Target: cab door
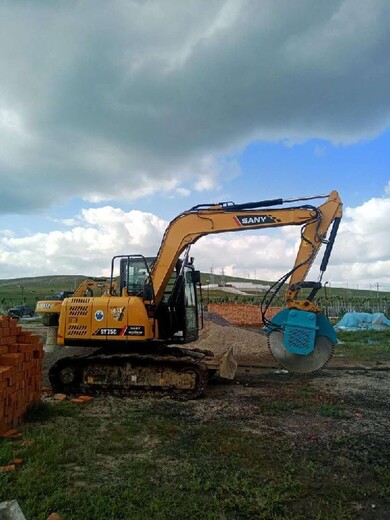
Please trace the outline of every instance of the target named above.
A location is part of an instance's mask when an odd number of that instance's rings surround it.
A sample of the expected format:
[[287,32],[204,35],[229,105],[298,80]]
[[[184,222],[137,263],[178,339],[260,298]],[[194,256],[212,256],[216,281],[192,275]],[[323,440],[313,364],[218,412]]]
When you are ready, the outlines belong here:
[[184,341],[185,343],[195,341],[199,336],[199,323],[197,299],[196,288],[196,274],[199,272],[185,268],[185,282],[184,293],[185,315],[185,330]]

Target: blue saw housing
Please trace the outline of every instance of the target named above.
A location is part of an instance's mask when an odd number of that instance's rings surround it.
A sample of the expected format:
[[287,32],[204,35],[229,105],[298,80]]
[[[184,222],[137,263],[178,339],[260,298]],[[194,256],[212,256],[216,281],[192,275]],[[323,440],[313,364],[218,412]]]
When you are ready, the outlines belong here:
[[272,331],[282,329],[284,333],[284,345],[287,351],[294,354],[307,355],[314,351],[316,336],[326,336],[334,346],[337,342],[336,333],[328,318],[324,314],[294,309],[289,309],[285,308],[275,315],[265,329],[266,334],[270,334]]
[[314,349],[316,334],[317,330],[315,313],[293,309],[289,311],[285,324],[284,341],[284,345],[288,351],[295,354],[306,355],[310,354]]

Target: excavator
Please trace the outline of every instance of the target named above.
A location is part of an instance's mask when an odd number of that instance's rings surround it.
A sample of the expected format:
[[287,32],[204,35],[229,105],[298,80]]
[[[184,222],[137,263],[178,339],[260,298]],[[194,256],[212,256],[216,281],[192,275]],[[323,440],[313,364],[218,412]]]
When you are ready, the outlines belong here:
[[[294,226],[300,226],[301,241],[293,268],[276,282],[272,286],[264,298],[261,311],[270,350],[279,364],[290,372],[311,373],[323,367],[329,360],[337,340],[331,323],[315,302],[315,298],[322,285],[321,280],[327,267],[342,215],[342,203],[338,193],[333,190],[330,194],[290,199],[277,199],[237,204],[230,202],[197,205],[179,215],[171,221],[166,230],[156,257],[147,257],[137,254],[115,256],[111,263],[110,287],[105,295],[90,297],[74,295],[63,300],[60,308],[57,343],[64,346],[97,347],[92,354],[66,357],[57,361],[48,372],[53,391],[70,394],[81,393],[92,394],[105,392],[122,395],[132,395],[136,392],[152,392],[187,399],[196,398],[204,392],[210,372],[211,352],[185,346],[198,339],[200,323],[202,317],[197,289],[200,285],[200,272],[195,269],[190,252],[191,245],[204,236],[217,233]],[[270,320],[266,319],[267,309],[281,289],[285,289],[285,307]],[[306,277],[322,244],[325,246],[318,281],[306,281]],[[317,207],[310,202],[315,199],[325,199]],[[300,298],[301,289],[306,295]]]
[[78,287],[73,291],[58,291],[45,299],[37,302],[35,310],[37,314],[42,316],[42,324],[45,326],[57,326],[62,306],[62,302],[65,298],[72,297],[85,296],[92,297],[96,291],[101,295],[109,289],[111,285],[111,280],[104,277],[89,277],[82,281]]

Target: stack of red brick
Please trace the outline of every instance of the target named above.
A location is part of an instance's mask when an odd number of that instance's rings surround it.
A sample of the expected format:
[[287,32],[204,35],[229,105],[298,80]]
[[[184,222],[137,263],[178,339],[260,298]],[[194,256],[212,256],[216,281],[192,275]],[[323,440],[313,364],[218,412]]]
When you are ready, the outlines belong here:
[[41,394],[41,370],[43,354],[43,345],[38,336],[26,331],[22,331],[16,319],[0,315],[0,434],[20,424],[28,406],[39,401]]

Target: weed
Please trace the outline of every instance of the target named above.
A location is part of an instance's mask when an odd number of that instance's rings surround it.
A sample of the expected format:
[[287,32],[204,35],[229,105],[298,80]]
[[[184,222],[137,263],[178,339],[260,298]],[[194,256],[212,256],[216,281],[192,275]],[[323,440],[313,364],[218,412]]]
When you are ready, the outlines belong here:
[[298,389],[298,392],[304,397],[310,397],[318,393],[318,389],[315,388],[310,386],[303,386]]
[[342,418],[347,418],[348,416],[344,410],[334,405],[323,404],[318,408],[318,412],[321,416],[325,417]]
[[25,414],[24,418],[26,422],[43,422],[55,417],[60,416],[65,416],[74,417],[78,415],[79,411],[72,403],[65,401],[54,403],[49,403],[40,401],[29,406]]
[[262,401],[259,405],[259,409],[263,414],[270,415],[277,415],[282,414],[285,412],[290,412],[302,408],[303,404],[298,402],[287,402],[275,400],[270,400],[268,401]]

